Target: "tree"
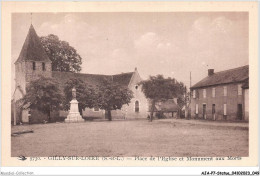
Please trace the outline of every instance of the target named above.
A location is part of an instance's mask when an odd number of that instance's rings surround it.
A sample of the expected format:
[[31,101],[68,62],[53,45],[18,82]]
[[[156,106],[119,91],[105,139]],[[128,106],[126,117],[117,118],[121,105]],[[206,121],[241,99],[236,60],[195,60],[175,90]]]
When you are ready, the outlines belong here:
[[39,110],[40,111],[48,116],[48,120],[50,121],[51,119],[50,114],[52,110],[57,110],[59,109],[62,102],[63,96],[62,92],[61,91],[58,86],[58,83],[52,78],[47,78],[42,76],[37,79],[31,82],[30,83],[26,89],[27,94],[22,98],[23,105],[31,105],[26,107]]
[[65,96],[63,104],[65,110],[69,110],[70,106],[70,102],[72,99],[72,88],[75,87],[76,91],[76,98],[79,103],[79,111],[82,116],[82,112],[86,107],[91,108],[93,108],[94,107],[96,103],[95,98],[95,91],[93,87],[89,85],[87,85],[84,81],[79,78],[72,78],[65,83],[64,90],[64,94]]
[[155,108],[156,103],[160,101],[165,101],[174,97],[178,97],[183,96],[183,95],[186,90],[186,88],[183,83],[180,83],[175,80],[176,79],[170,78],[165,79],[163,76],[164,75],[158,75],[156,76],[149,76],[151,77],[147,80],[140,82],[141,87],[142,85],[142,90],[146,97],[146,98],[151,99],[151,104],[152,102],[151,108],[150,121],[154,120],[153,119],[153,115]]
[[116,83],[111,80],[104,80],[101,84],[98,89],[97,95],[97,99],[98,107],[101,109],[105,110],[107,113],[108,120],[110,121],[112,120],[111,111],[114,110],[121,109],[123,105],[127,104],[128,105],[133,97],[133,92],[126,87],[120,85]]
[[81,71],[82,58],[72,46],[70,46],[68,42],[59,40],[58,36],[51,34],[50,35],[42,37],[40,37],[41,42],[45,50],[45,51],[52,62],[52,71],[58,71],[73,72],[77,72]]

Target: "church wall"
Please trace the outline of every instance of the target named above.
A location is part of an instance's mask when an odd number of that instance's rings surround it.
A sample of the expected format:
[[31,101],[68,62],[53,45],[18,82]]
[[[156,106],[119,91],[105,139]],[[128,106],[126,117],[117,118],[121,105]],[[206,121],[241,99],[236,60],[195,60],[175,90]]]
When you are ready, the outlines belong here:
[[[20,63],[16,63],[15,66],[15,76],[16,86],[15,84],[16,88],[18,86],[20,86],[23,91],[25,92],[25,83],[26,85],[25,76],[25,63],[23,62],[18,62]],[[17,98],[16,100],[18,100]]]
[[[133,91],[134,99],[133,97],[130,103],[127,107],[126,111],[126,119],[139,118],[147,118],[148,114],[148,103],[146,98],[141,89],[141,86],[137,84],[142,80],[140,77],[137,71],[136,70],[131,80],[129,85],[129,89]],[[135,104],[137,100],[139,103],[139,112],[135,112]]]
[[33,62],[29,61],[27,61],[26,63],[25,61],[26,77],[26,82],[27,84],[31,81],[38,79],[40,75],[47,77],[51,77],[52,76],[51,71],[51,63],[46,63],[45,61],[45,66],[46,70],[44,72],[42,69],[42,63],[44,62],[37,62],[36,60],[35,65],[35,70],[33,70]]

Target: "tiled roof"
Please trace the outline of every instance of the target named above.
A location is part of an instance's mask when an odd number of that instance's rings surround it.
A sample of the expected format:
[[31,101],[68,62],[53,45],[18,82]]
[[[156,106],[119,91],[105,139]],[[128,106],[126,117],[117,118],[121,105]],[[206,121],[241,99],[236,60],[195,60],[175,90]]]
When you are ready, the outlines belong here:
[[127,73],[121,73],[123,74],[112,75],[113,79],[113,81],[114,81],[121,85],[128,86],[129,83],[131,79],[134,72],[131,72]]
[[247,65],[245,66],[236,68],[219,72],[217,72],[210,76],[208,76],[197,83],[191,87],[191,89],[204,87],[216,85],[231,83],[240,82],[246,81],[249,77],[249,65]]
[[249,88],[249,79],[245,79],[247,80],[243,83],[242,88],[247,89]]
[[16,62],[27,61],[38,61],[51,62],[46,53],[35,30],[33,26],[31,25],[25,41],[22,48],[19,56]]
[[[161,104],[157,103],[155,106],[154,112],[162,111],[163,112],[176,112],[180,109],[179,105],[175,103],[173,99],[169,99],[169,100],[161,102]],[[151,112],[151,101],[149,104],[149,112]]]
[[65,85],[65,84],[69,79],[74,78],[79,78],[83,80],[86,84],[91,85],[95,87],[100,85],[102,81],[106,80],[107,79],[113,80],[115,82],[123,86],[128,86],[129,83],[134,72],[129,73],[125,73],[111,76],[112,75],[107,75],[89,74],[80,73],[64,72],[52,71],[52,75],[61,85]]

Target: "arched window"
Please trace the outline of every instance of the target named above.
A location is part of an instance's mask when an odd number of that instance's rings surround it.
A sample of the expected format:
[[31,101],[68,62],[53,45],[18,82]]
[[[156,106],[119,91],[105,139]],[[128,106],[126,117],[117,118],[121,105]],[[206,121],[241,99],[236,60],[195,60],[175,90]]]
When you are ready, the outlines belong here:
[[43,61],[42,66],[42,71],[46,71],[45,63]]
[[35,70],[36,70],[36,63],[34,62],[32,62],[32,69]]
[[135,101],[135,112],[139,112],[139,101]]

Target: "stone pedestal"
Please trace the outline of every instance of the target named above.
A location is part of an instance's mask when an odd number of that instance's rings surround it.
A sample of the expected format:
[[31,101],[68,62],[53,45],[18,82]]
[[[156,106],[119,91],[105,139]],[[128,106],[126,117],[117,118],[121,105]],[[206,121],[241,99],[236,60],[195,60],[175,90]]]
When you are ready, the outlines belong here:
[[65,118],[65,122],[84,122],[84,120],[80,114],[78,108],[78,101],[76,99],[72,99],[74,100],[70,101],[70,110],[68,115],[66,119]]

